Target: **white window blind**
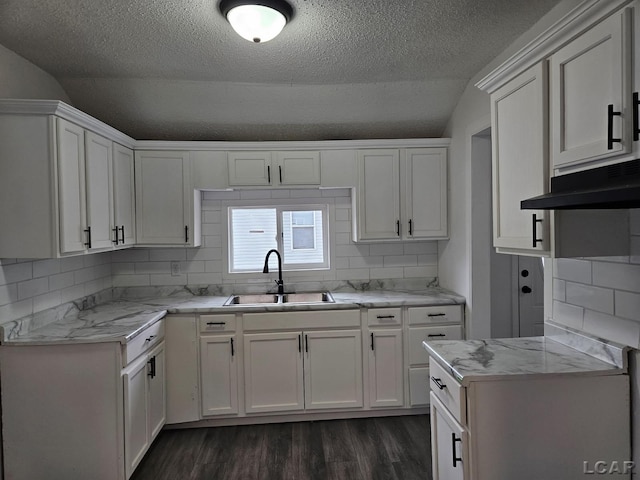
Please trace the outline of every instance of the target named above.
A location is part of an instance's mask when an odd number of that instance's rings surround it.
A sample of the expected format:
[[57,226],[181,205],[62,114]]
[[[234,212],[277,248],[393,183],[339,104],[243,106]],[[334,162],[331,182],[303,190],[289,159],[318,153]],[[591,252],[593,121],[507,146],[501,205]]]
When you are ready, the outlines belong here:
[[[326,205],[258,207],[229,207],[229,272],[262,272],[265,257],[269,250],[276,249],[281,253],[283,260],[283,270],[299,270],[329,268],[327,215],[328,209]],[[271,255],[268,268],[277,270],[277,256]]]

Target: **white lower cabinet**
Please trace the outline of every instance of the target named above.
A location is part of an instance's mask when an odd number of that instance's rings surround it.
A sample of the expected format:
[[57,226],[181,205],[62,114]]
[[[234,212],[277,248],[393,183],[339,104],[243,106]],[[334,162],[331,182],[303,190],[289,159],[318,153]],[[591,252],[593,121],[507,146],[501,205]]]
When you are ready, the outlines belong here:
[[238,377],[235,334],[226,334],[201,337],[200,342],[200,361],[202,401],[202,415],[238,414]]
[[123,370],[124,393],[125,447],[125,465],[127,479],[131,475],[144,456],[150,445],[161,429],[165,422],[166,414],[165,390],[164,343],[162,343],[147,354],[140,357]]
[[245,408],[247,413],[363,407],[362,384],[361,334],[359,330],[340,330],[338,331],[309,331],[245,334],[244,339]]
[[370,329],[369,360],[368,364],[369,376],[369,398],[371,407],[400,407],[404,405],[403,359],[402,336],[402,328],[383,329]]
[[617,466],[618,470],[606,470],[599,478],[630,478],[630,472],[622,473],[630,458],[630,421],[629,376],[619,374],[596,374],[591,376],[563,374],[530,376],[526,375],[491,376],[484,380],[480,375],[463,386],[432,358],[431,361],[431,427],[433,480],[551,479],[576,480],[586,478],[598,465]]
[[423,346],[422,342],[432,340],[457,340],[463,338],[463,305],[443,305],[441,306],[415,307],[407,309],[407,335],[406,348],[408,352],[409,370],[409,406],[423,406],[429,404],[429,355]]

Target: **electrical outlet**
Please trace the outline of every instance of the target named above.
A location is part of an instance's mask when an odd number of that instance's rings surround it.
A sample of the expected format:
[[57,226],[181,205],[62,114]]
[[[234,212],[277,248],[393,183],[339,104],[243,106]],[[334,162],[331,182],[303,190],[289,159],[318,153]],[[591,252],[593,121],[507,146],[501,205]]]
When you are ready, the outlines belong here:
[[171,264],[171,275],[174,276],[178,276],[182,273],[181,272],[180,262],[176,261],[172,261]]

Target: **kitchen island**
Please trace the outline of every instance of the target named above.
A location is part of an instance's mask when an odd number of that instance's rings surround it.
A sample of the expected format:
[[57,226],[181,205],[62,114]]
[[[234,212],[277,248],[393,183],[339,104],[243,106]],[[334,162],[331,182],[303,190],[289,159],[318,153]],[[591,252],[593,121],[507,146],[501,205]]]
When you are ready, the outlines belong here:
[[630,460],[630,385],[627,370],[627,348],[610,342],[606,342],[549,322],[547,328],[549,335],[540,337],[455,341],[428,341],[423,344],[430,355],[432,454],[434,479],[470,479],[474,480],[512,478],[526,479],[555,478],[566,480],[578,479],[598,471],[598,478],[630,478],[632,464]]

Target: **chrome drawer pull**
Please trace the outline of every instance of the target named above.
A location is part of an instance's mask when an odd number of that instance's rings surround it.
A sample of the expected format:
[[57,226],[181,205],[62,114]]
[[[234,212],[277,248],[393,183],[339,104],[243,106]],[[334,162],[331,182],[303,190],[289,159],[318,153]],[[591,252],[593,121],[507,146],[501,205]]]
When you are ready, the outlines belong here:
[[446,384],[442,383],[441,379],[433,376],[431,376],[431,379],[441,391],[442,390],[445,388],[447,388]]

